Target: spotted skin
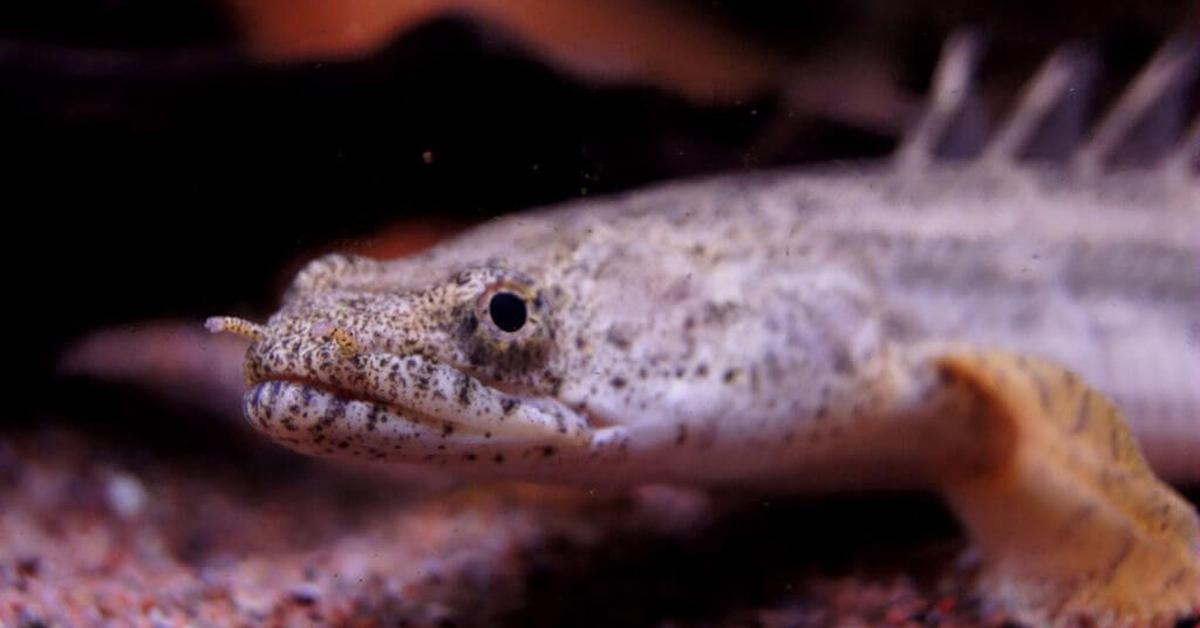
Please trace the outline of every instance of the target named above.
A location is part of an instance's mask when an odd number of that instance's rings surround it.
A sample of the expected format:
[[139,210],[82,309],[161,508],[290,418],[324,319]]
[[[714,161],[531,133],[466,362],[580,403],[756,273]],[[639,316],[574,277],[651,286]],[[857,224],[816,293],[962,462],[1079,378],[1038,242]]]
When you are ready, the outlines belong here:
[[[263,326],[228,317],[209,320],[210,329],[248,336],[246,414],[254,428],[287,447],[315,455],[439,466],[460,475],[618,486],[662,482],[818,491],[868,487],[941,489],[982,551],[984,597],[1031,624],[1161,625],[1200,606],[1195,512],[1149,470],[1178,482],[1200,481],[1200,184],[1180,169],[1111,173],[997,162],[994,154],[984,166],[926,160],[709,179],[527,213],[490,222],[412,258],[383,261],[334,254],[315,261],[298,275],[278,311]],[[523,305],[519,324],[492,316],[496,297]]]

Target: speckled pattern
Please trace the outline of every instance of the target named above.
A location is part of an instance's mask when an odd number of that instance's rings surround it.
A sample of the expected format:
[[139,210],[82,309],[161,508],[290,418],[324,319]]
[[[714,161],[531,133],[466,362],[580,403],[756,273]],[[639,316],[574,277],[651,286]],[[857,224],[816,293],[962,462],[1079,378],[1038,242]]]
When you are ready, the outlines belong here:
[[[314,454],[452,466],[470,474],[527,476],[533,468],[588,480],[779,481],[803,471],[855,483],[878,465],[913,386],[920,365],[910,355],[928,343],[960,343],[1018,351],[1061,363],[1122,404],[1155,469],[1170,480],[1199,481],[1200,391],[1200,198],[1195,166],[1200,123],[1158,155],[1158,168],[1107,171],[1106,156],[1166,92],[1167,80],[1137,81],[1066,164],[1026,163],[1019,158],[1047,104],[1070,90],[1070,55],[1053,55],[1012,118],[974,163],[939,162],[934,151],[969,86],[970,37],[950,40],[929,113],[891,164],[854,165],[676,183],[616,197],[527,212],[483,225],[415,257],[384,261],[335,254],[314,261],[297,276],[280,309],[265,325],[215,318],[211,327],[254,338],[245,369],[253,385],[245,410],[260,430],[289,447]],[[1165,44],[1146,74],[1185,79],[1200,53],[1194,37]],[[519,323],[510,328],[494,319],[497,298],[519,304]],[[886,471],[887,478],[920,475],[921,454]]]
[[[880,503],[806,506],[754,501],[721,518],[696,498],[662,489],[622,496],[505,485],[466,490],[431,489],[258,453],[268,463],[255,467],[233,464],[217,453],[181,458],[154,454],[85,432],[42,428],[0,434],[0,621],[3,626],[400,626],[578,625],[775,626],[880,625],[1001,625],[1003,615],[982,613],[962,565],[954,563],[960,547],[945,516],[918,499],[893,500],[886,522],[863,516]],[[789,528],[833,535],[822,552],[798,543],[764,542]]]
[[[849,176],[776,176],[675,185],[605,202],[592,202],[496,221],[418,257],[385,262],[334,255],[314,262],[299,275],[282,309],[261,329],[247,361],[248,377],[259,385],[247,399],[247,411],[261,430],[291,447],[322,454],[490,468],[483,473],[520,473],[532,463],[584,467],[601,459],[607,475],[625,467],[633,478],[734,479],[761,475],[837,439],[846,421],[864,419],[868,405],[885,403],[896,352],[931,339],[1005,347],[1059,360],[1129,407],[1132,422],[1160,471],[1184,480],[1198,471],[1184,462],[1200,448],[1193,421],[1199,360],[1200,286],[1190,268],[1200,267],[1200,210],[1158,193],[1159,209],[1092,189],[1050,186],[1020,204],[993,206],[1001,194],[967,193],[980,174],[947,171],[940,191],[910,191],[885,172]],[[496,293],[517,294],[528,303],[529,318],[517,332],[504,332],[491,321],[487,306]],[[1122,275],[1090,262],[1099,247],[1126,261]]]
[[[1151,464],[1168,479],[1193,481],[1200,477],[1200,188],[1193,174],[1193,143],[1200,125],[1173,152],[1163,151],[1160,168],[1106,173],[1106,153],[1163,94],[1152,82],[1138,81],[1067,165],[1031,168],[1017,158],[1047,108],[1028,97],[976,164],[942,164],[931,159],[970,76],[971,38],[961,35],[948,43],[928,115],[891,165],[694,181],[492,221],[416,257],[384,262],[333,254],[312,263],[294,281],[282,308],[263,326],[232,318],[210,319],[213,331],[231,331],[253,339],[245,362],[251,389],[244,398],[249,421],[273,440],[305,454],[432,465],[464,475],[634,486],[646,482],[756,485],[769,488],[942,487],[987,551],[992,576],[1008,562],[1048,557],[1043,566],[987,577],[989,588],[1014,614],[1034,621],[1073,622],[1076,615],[1108,626],[1136,620],[1155,623],[1191,611],[1200,601],[1195,513],[1151,475],[1139,455],[1131,467],[1077,430],[1042,428],[1067,423],[1066,413],[1087,407],[1090,395],[1117,399],[1129,414]],[[1035,517],[1041,526],[1062,527],[1061,539],[1044,547],[1023,542],[1022,526],[1000,525],[1011,510],[1047,504]],[[1147,72],[1182,76],[1198,62],[1200,43],[1169,41]],[[955,395],[934,365],[971,346],[970,366],[962,374],[978,403],[944,403]],[[1030,90],[1048,98],[1068,92],[1068,81],[1047,80],[1060,62],[1053,58]],[[1084,542],[1114,538],[1111,570],[1086,557]],[[992,352],[996,346],[1060,364],[1045,369]],[[1111,439],[1125,433],[1122,412],[1103,412]],[[1050,404],[1048,399],[1083,395],[1083,404]],[[1040,405],[1025,395],[1029,385],[1044,392]],[[1044,462],[1023,452],[1044,449],[1054,453]]]

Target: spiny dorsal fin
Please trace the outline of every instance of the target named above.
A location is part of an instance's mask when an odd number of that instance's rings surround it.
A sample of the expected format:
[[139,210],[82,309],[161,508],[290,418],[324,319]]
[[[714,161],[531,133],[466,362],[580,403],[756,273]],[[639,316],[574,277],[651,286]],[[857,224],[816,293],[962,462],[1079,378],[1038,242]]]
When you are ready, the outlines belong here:
[[[1120,163],[1152,166],[1189,186],[1200,164],[1200,118],[1183,134],[1190,89],[1200,71],[1200,34],[1184,33],[1166,41],[1090,133],[1087,142],[1079,146],[1086,125],[1090,93],[1099,66],[1092,51],[1078,44],[1063,46],[1052,54],[1023,92],[1013,112],[979,155],[981,167],[1009,169],[1027,157],[1046,157],[1065,160],[1078,175],[1091,176]],[[939,157],[972,155],[987,123],[973,85],[980,47],[979,37],[970,30],[957,30],[943,45],[925,112],[895,152],[895,165],[900,172],[916,173]]]

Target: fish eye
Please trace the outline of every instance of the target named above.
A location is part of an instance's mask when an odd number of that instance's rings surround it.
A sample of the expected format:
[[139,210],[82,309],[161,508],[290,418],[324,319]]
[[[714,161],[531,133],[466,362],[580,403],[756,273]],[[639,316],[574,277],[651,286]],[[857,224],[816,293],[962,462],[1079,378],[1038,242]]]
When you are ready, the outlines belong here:
[[513,333],[519,331],[526,323],[528,316],[527,305],[525,300],[512,292],[500,291],[491,296],[488,306],[488,313],[495,326],[504,332]]

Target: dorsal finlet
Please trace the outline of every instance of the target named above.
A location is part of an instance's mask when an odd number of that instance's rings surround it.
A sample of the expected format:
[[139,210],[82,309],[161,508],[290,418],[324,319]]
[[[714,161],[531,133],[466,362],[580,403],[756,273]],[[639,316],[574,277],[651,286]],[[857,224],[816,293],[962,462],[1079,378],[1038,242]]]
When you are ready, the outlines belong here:
[[[1097,65],[1092,51],[1079,43],[1061,46],[1043,63],[1035,77],[1027,84],[1013,112],[985,149],[980,160],[987,164],[1008,165],[1015,164],[1029,147],[1038,131],[1069,97],[1077,101],[1071,104],[1082,104],[1088,86],[1094,77]],[[1070,111],[1074,128],[1082,128],[1083,111],[1081,106]],[[1078,141],[1078,135],[1070,138],[1071,145]]]
[[919,168],[933,159],[938,147],[969,99],[980,48],[979,37],[974,31],[963,29],[954,32],[944,43],[935,72],[929,99],[921,118],[905,138],[895,154],[896,165],[902,170]]
[[1175,36],[1166,42],[1138,74],[1095,128],[1090,139],[1076,154],[1072,164],[1076,171],[1086,175],[1100,171],[1118,149],[1131,135],[1152,109],[1163,104],[1165,99],[1176,99],[1181,114],[1184,90],[1177,89],[1191,80],[1200,65],[1200,37],[1188,34]]

